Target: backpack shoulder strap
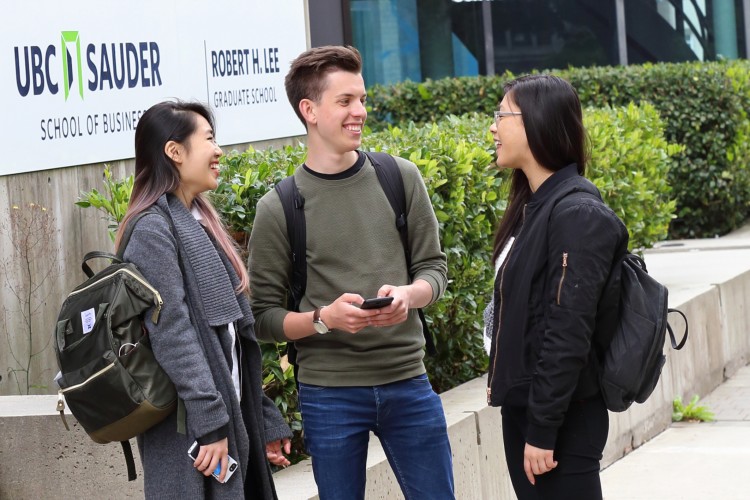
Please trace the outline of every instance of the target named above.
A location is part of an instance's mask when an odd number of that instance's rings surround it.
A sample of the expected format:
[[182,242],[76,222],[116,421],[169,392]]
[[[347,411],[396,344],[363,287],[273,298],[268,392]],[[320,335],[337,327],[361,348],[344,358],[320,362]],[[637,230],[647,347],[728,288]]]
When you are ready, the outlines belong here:
[[407,225],[405,192],[402,174],[395,159],[390,154],[383,152],[371,152],[365,154],[369,159],[375,169],[378,179],[385,194],[396,216],[395,223],[400,235],[406,258],[407,268],[411,267],[410,249],[408,239],[408,230]]
[[286,221],[288,240],[290,244],[292,261],[292,275],[289,288],[292,301],[292,310],[298,312],[300,304],[306,288],[306,227],[304,209],[304,198],[299,191],[293,175],[284,179],[275,185],[275,189],[281,201]]
[[130,442],[128,440],[120,442],[125,457],[128,479],[128,481],[134,481],[137,477],[135,466],[134,458],[131,447]]
[[[398,230],[404,251],[407,268],[411,277],[411,256],[409,243],[406,210],[406,200],[403,179],[399,166],[393,156],[384,152],[370,152],[365,154],[375,169],[379,182],[395,214],[395,223]],[[438,355],[434,340],[430,332],[422,309],[420,308],[418,313],[423,329],[427,353],[432,356]]]
[[[306,224],[304,212],[304,198],[299,191],[293,175],[285,178],[274,186],[282,204],[287,228],[287,235],[291,250],[292,274],[288,288],[288,296],[287,301],[292,311],[299,312],[300,304],[306,288]],[[298,366],[296,362],[297,354],[295,343],[290,341],[287,345],[287,359],[293,366],[294,376],[298,389]]]
[[117,256],[121,261],[131,236],[138,222],[142,218],[147,215],[154,214],[161,214],[159,210],[153,205],[144,210],[133,218],[124,229],[124,231],[119,248],[117,252]]
[[114,263],[124,263],[123,256],[127,245],[134,229],[139,220],[146,215],[153,213],[158,213],[154,207],[149,207],[131,220],[125,228],[119,249],[116,254],[102,251],[92,251],[85,254],[82,260],[81,268],[88,278],[93,277],[95,273],[88,264],[89,261],[100,258],[107,259]]
[[[667,332],[670,338],[670,342],[673,349],[677,350],[681,350],[684,346],[687,340],[689,327],[687,317],[682,311],[671,308],[667,308],[667,314],[676,313],[682,317],[685,324],[684,333],[679,343],[677,342],[675,334],[669,322],[667,321],[666,326]],[[638,265],[644,272],[648,273],[648,271],[644,260],[639,256],[628,252],[622,260],[623,265]],[[624,263],[628,260],[628,264]]]
[[560,198],[555,204],[553,211],[556,209],[563,210],[577,204],[582,200],[589,199],[601,202],[603,201],[600,198],[593,194],[585,191],[577,190],[569,193]]
[[672,348],[676,350],[681,350],[684,346],[687,340],[688,336],[688,322],[687,318],[683,312],[677,309],[669,308],[667,313],[677,313],[682,316],[685,326],[683,337],[679,343],[677,343],[673,330],[668,321],[667,324],[667,330],[669,335]]

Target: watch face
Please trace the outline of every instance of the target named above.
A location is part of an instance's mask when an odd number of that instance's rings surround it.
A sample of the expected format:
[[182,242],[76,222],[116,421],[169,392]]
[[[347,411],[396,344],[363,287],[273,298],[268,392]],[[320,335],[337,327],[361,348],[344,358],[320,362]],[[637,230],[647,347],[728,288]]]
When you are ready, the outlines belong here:
[[314,328],[318,334],[323,334],[328,333],[328,329],[325,324],[321,321],[317,321],[313,323]]

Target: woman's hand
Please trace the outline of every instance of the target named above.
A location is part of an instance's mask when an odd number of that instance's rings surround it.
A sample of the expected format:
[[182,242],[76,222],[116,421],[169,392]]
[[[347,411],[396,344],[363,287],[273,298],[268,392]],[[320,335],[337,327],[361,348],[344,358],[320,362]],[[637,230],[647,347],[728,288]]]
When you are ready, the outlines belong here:
[[226,474],[228,463],[228,438],[223,439],[200,447],[197,457],[193,466],[205,476],[210,476],[220,462],[221,464],[221,471],[219,477],[219,481],[223,483]]
[[283,453],[289,454],[291,451],[291,441],[287,438],[282,438],[284,439],[274,441],[266,444],[266,451],[267,459],[274,465],[285,467],[290,465],[290,462]]
[[553,450],[547,450],[535,447],[526,443],[524,451],[524,470],[528,479],[532,485],[535,485],[535,476],[549,472],[557,466],[557,462],[553,458]]

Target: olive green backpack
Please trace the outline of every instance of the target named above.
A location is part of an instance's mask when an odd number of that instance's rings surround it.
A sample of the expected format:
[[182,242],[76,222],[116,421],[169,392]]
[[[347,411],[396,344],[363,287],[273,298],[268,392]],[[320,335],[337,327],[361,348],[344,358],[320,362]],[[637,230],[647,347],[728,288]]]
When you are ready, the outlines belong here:
[[[177,407],[177,394],[173,384],[156,360],[151,350],[148,332],[142,317],[153,305],[152,322],[157,323],[162,304],[160,293],[150,285],[134,264],[123,262],[123,254],[133,229],[141,217],[149,213],[159,213],[154,209],[149,209],[133,219],[126,229],[117,255],[101,252],[89,252],[83,257],[82,268],[89,278],[71,291],[63,303],[58,317],[54,340],[54,344],[60,371],[56,380],[60,388],[57,408],[67,429],[64,413],[65,401],[74,417],[95,443],[120,442],[125,454],[129,480],[136,479],[135,466],[129,440],[165,419]],[[92,271],[87,262],[99,258],[107,258],[112,262],[97,274]]]

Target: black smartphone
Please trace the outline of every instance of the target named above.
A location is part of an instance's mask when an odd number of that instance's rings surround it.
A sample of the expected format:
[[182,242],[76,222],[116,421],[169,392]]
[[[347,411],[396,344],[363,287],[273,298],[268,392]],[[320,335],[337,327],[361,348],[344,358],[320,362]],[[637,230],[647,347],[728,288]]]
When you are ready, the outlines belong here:
[[362,309],[376,309],[387,306],[393,302],[394,297],[390,296],[384,297],[378,297],[366,299],[359,307]]

